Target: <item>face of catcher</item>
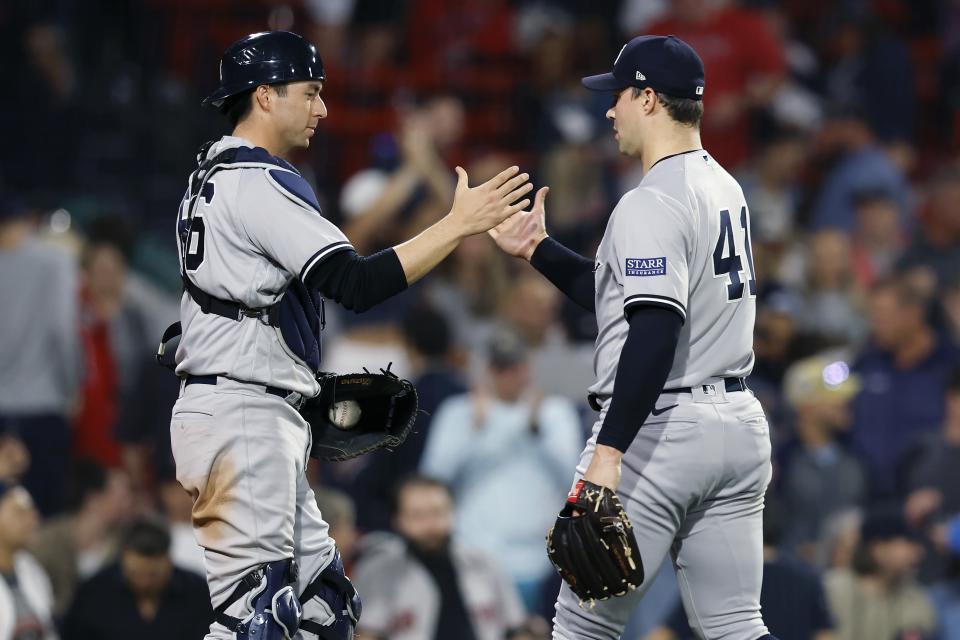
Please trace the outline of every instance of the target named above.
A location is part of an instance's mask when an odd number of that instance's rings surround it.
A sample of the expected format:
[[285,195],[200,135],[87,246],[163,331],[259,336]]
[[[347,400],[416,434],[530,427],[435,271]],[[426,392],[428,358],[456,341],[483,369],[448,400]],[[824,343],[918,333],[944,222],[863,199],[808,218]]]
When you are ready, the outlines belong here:
[[397,501],[397,512],[393,523],[397,531],[424,551],[437,552],[446,548],[451,535],[453,524],[453,506],[450,492],[444,487],[440,485],[412,483],[401,489]]
[[261,85],[256,88],[254,99],[262,113],[266,115],[271,138],[275,140],[277,149],[285,151],[308,147],[321,119],[327,118],[328,111],[320,95],[323,85],[318,81],[300,81],[274,86]]

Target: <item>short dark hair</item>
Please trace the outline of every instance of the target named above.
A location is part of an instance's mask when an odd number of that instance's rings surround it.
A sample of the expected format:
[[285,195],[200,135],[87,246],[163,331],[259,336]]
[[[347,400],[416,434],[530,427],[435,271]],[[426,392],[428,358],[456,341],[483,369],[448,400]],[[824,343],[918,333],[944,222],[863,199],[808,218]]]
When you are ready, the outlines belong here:
[[[686,98],[682,98],[670,95],[660,92],[656,92],[657,97],[664,107],[672,119],[680,124],[691,127],[699,127],[703,116],[704,110],[703,101]],[[642,93],[643,89],[636,87],[632,87],[633,98],[638,98]]]
[[115,249],[123,256],[124,260],[128,263],[132,260],[136,243],[136,234],[128,219],[116,214],[107,214],[99,217],[92,222],[87,231],[88,241],[83,250],[81,257],[82,266],[88,266],[91,253],[96,249],[103,247],[111,247]]
[[445,316],[427,303],[419,303],[408,312],[403,321],[403,333],[410,346],[426,358],[441,358],[447,354],[451,347],[452,339],[450,326]]
[[88,458],[80,458],[73,462],[69,471],[67,487],[66,504],[67,510],[71,512],[79,511],[88,497],[94,494],[103,492],[106,488],[108,481],[107,470],[97,462]]
[[[226,99],[222,108],[232,127],[236,127],[252,110],[252,97],[256,87],[230,97]],[[287,83],[280,83],[270,85],[276,92],[278,96],[283,97],[287,95]]]
[[171,538],[168,528],[163,522],[151,517],[140,517],[132,522],[127,528],[122,539],[121,547],[123,551],[131,551],[140,555],[150,557],[168,556],[171,543]]
[[400,498],[404,491],[410,488],[437,488],[442,490],[453,500],[453,494],[451,488],[443,481],[427,475],[417,473],[413,473],[404,477],[395,487],[392,493],[392,513],[395,515],[399,513],[400,507]]
[[930,302],[926,296],[921,292],[904,280],[902,276],[895,275],[883,278],[874,283],[870,290],[870,294],[877,294],[890,293],[897,299],[897,303],[902,307],[916,307],[922,309],[926,315],[929,310]]

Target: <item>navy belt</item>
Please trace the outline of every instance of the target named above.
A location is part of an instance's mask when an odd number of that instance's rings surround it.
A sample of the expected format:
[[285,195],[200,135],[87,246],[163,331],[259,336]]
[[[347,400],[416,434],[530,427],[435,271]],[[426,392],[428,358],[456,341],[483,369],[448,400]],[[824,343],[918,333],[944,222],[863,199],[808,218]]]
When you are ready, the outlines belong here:
[[[744,378],[728,377],[723,380],[726,392],[747,391],[748,387]],[[589,394],[587,399],[590,407],[596,411],[601,411],[601,406],[600,397],[596,394]],[[692,393],[692,387],[684,387],[680,388],[675,388],[663,389],[661,393]],[[700,385],[705,387],[710,385]],[[609,395],[604,400],[609,399]]]
[[[193,384],[216,385],[220,376],[210,375],[201,375],[201,376],[187,375],[185,383],[185,387]],[[283,389],[277,387],[261,385],[256,383],[239,380],[233,380],[244,384],[254,384],[260,386],[265,386],[266,393],[285,399],[293,392]],[[232,380],[234,379],[224,377],[225,380]]]
[[[728,393],[748,390],[745,379],[743,378],[728,377],[723,380],[725,389]],[[675,388],[663,389],[662,393],[692,393],[692,387],[683,387],[681,388]],[[712,385],[700,385],[704,387]]]

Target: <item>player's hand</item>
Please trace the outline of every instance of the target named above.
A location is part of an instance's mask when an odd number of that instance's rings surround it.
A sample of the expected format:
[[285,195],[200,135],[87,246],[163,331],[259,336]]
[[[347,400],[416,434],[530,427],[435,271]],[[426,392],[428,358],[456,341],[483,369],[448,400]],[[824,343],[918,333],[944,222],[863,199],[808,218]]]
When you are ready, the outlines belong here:
[[520,211],[487,232],[502,250],[508,254],[530,261],[535,250],[541,241],[548,237],[545,227],[545,199],[550,187],[545,186],[539,189],[535,195],[533,208],[529,211]]
[[467,172],[460,167],[456,167],[458,178],[453,205],[448,216],[457,226],[459,232],[462,237],[484,232],[496,226],[514,214],[529,206],[530,199],[517,200],[532,189],[533,185],[528,182],[529,174],[519,172],[519,167],[513,166],[501,172],[495,177],[476,187],[469,187]]

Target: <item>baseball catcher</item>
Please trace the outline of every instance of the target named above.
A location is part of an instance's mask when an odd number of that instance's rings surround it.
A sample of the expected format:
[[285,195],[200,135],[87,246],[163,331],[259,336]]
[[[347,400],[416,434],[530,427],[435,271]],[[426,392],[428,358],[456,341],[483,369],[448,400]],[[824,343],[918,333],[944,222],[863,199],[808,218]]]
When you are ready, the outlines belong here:
[[[276,31],[249,35],[228,47],[220,63],[220,86],[202,102],[227,116],[232,133],[203,146],[179,208],[176,237],[183,288],[179,322],[164,337],[181,336],[172,361],[183,385],[171,419],[171,441],[178,481],[193,497],[192,523],[202,551],[215,618],[206,640],[351,640],[362,609],[359,597],[349,580],[305,474],[308,454],[339,461],[382,446],[397,446],[413,425],[418,399],[411,385],[388,372],[339,376],[321,373],[325,300],[360,313],[398,294],[429,272],[467,236],[484,232],[527,206],[528,176],[512,166],[479,187],[469,188],[467,173],[459,168],[451,212],[414,238],[373,255],[359,256],[346,236],[324,216],[313,188],[288,159],[294,150],[308,147],[327,112],[322,96],[327,76],[316,47],[295,33]],[[164,348],[159,355],[169,359],[172,349]]]

